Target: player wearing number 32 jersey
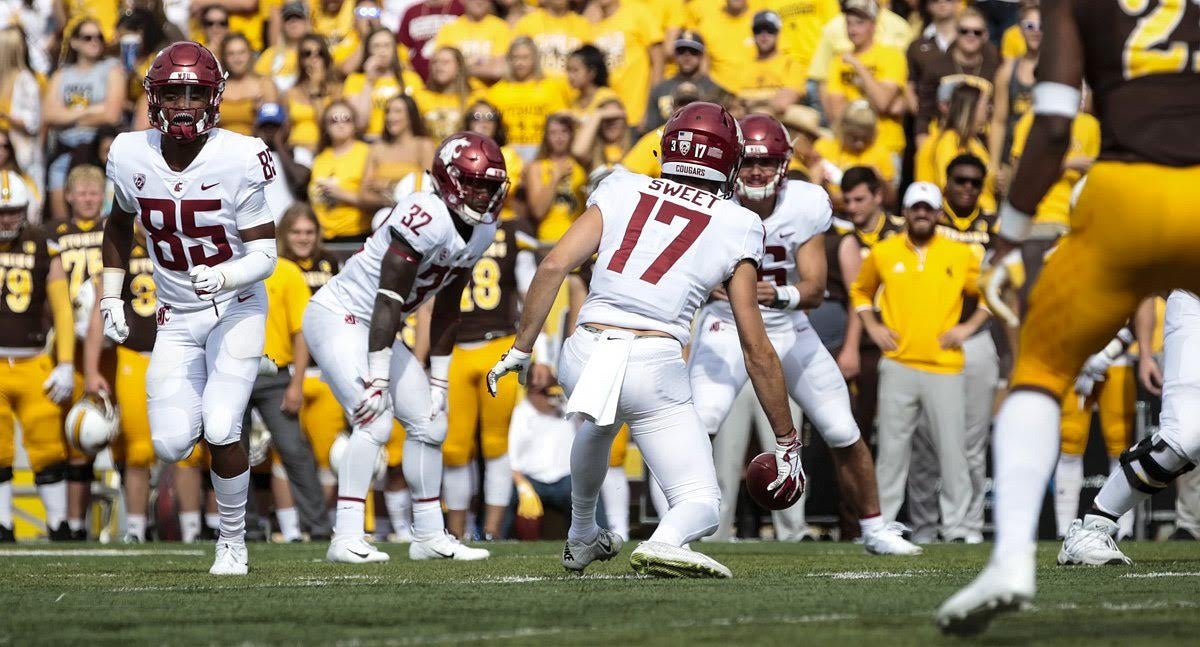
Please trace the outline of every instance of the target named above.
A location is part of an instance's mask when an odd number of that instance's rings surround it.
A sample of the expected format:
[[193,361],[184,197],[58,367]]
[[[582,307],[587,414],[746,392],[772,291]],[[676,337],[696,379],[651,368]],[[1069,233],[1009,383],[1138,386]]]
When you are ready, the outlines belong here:
[[[498,144],[476,133],[459,132],[446,139],[436,151],[431,168],[433,192],[417,192],[400,201],[359,252],[312,299],[304,315],[303,331],[311,353],[354,427],[340,466],[335,530],[326,559],[346,563],[382,562],[390,558],[364,540],[364,505],[379,450],[391,438],[393,415],[406,429],[402,467],[413,501],[413,537],[408,556],[415,560],[440,559],[475,560],[487,558],[490,552],[464,545],[445,532],[440,497],[443,466],[442,445],[447,433],[446,401],[451,352],[456,340],[462,294],[474,266],[495,240],[496,221],[509,185],[506,166]],[[397,336],[406,317],[435,295],[431,326],[430,375]]]
[[263,191],[276,174],[264,142],[216,128],[225,75],[211,52],[194,42],[179,42],[159,52],[145,78],[152,129],[119,135],[111,146],[106,174],[115,185],[114,207],[104,229],[101,310],[106,336],[119,343],[129,335],[122,295],[125,274],[129,268],[135,218],[145,228],[159,304],[156,314],[158,330],[145,380],[152,442],[158,458],[173,463],[189,456],[202,434],[210,450],[213,487],[221,519],[213,575],[242,575],[249,570],[244,538],[244,515],[249,483],[247,453],[240,440],[242,419],[263,351],[267,302],[262,280],[272,274],[276,259],[274,222]]
[[567,273],[598,253],[589,294],[578,316],[579,325],[562,349],[559,380],[569,393],[568,410],[582,413],[587,421],[577,432],[572,451],[572,522],[562,559],[565,568],[581,572],[592,561],[610,559],[621,550],[621,537],[595,525],[597,497],[607,472],[611,440],[626,422],[655,478],[671,504],[653,535],[633,551],[630,564],[640,573],[659,576],[730,577],[728,568],[684,545],[712,533],[718,526],[720,495],[709,438],[693,404],[687,367],[682,356],[694,315],[716,285],[726,285],[748,372],[776,435],[777,479],[770,488],[784,500],[803,488],[804,481],[780,363],[768,338],[757,302],[758,266],[763,256],[764,227],[758,215],[728,200],[740,165],[743,141],[737,122],[718,104],[699,102],[679,110],[663,129],[661,180],[618,170],[604,180],[590,198],[588,207],[541,264],[527,292],[521,327],[513,346],[492,371],[490,388],[506,372],[515,372],[524,381],[533,342]]

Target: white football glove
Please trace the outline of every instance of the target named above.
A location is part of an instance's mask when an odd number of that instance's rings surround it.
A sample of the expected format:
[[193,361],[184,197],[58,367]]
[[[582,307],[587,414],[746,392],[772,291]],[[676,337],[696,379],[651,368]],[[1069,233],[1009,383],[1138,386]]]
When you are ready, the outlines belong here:
[[777,477],[767,488],[768,492],[773,492],[776,499],[786,500],[799,493],[803,493],[806,483],[805,475],[800,462],[800,453],[802,446],[794,429],[791,435],[783,438],[777,437],[777,444],[775,450]]
[[368,425],[387,412],[391,405],[389,391],[389,372],[391,353],[391,348],[368,353],[368,377],[360,379],[361,388],[359,401],[352,412],[352,423],[359,427]]
[[436,418],[447,410],[448,394],[448,376],[451,357],[446,355],[430,356],[430,395],[431,399],[430,418]]
[[123,300],[119,298],[106,297],[101,299],[100,304],[104,333],[107,338],[118,344],[123,343],[129,336],[129,327],[127,323]]
[[1074,384],[1074,391],[1084,399],[1091,397],[1097,384],[1105,380],[1107,371],[1111,366],[1114,360],[1102,352],[1092,355],[1087,359]]
[[74,368],[72,363],[59,363],[51,372],[49,376],[43,383],[43,389],[52,400],[61,404],[69,400],[74,390]]
[[226,279],[223,273],[217,269],[204,265],[196,265],[189,272],[194,290],[201,300],[208,301],[214,299],[219,291],[224,287]]
[[520,385],[526,385],[528,373],[531,363],[532,354],[512,347],[500,359],[489,372],[487,376],[487,386],[490,394],[495,397],[497,393],[497,384],[499,379],[510,372],[516,372]]

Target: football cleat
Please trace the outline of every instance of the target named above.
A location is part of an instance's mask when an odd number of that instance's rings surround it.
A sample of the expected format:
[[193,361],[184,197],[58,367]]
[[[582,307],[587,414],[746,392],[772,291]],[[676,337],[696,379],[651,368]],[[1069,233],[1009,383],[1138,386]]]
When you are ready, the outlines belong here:
[[355,536],[341,537],[335,536],[332,540],[326,554],[326,560],[332,562],[358,564],[366,563],[385,562],[390,560],[390,555],[377,549],[365,540],[364,536]]
[[964,636],[972,636],[983,632],[998,614],[1026,609],[1033,598],[1036,588],[1034,555],[1032,550],[1027,558],[1015,559],[1003,564],[989,563],[976,579],[944,602],[935,615],[935,621],[943,633]]
[[878,555],[900,555],[911,556],[920,555],[924,552],[922,548],[904,539],[903,534],[905,526],[897,522],[891,522],[863,537],[864,550],[869,554]]
[[209,572],[213,575],[223,576],[228,575],[246,575],[248,571],[248,552],[244,542],[220,541],[216,545],[216,551],[214,563]]
[[63,520],[58,526],[54,528],[47,526],[47,532],[49,540],[53,542],[62,541],[72,541],[72,532],[67,522]]
[[631,553],[630,564],[634,571],[640,575],[647,575],[666,578],[731,578],[732,574],[729,569],[715,560],[701,553],[689,549],[655,541],[644,541]]
[[1119,527],[1117,523],[1097,515],[1087,515],[1086,521],[1077,519],[1072,522],[1057,557],[1057,564],[1062,565],[1090,565],[1094,566],[1105,565],[1132,564],[1131,560],[1120,551],[1114,538]]
[[462,543],[457,539],[446,532],[431,539],[425,540],[413,540],[409,547],[409,556],[411,560],[417,561],[441,559],[451,559],[459,561],[473,561],[486,559],[491,556],[487,549],[473,548]]
[[620,536],[610,530],[600,529],[596,537],[590,542],[568,539],[565,544],[562,557],[562,563],[565,569],[573,572],[582,573],[587,566],[596,561],[606,561],[620,553],[624,542]]
[[11,543],[15,542],[15,537],[14,528],[0,525],[0,543]]

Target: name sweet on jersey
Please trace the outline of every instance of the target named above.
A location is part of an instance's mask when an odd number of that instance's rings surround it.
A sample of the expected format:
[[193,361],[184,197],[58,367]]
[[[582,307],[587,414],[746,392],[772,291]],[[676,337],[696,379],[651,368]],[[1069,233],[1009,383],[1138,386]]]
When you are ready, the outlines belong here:
[[675,198],[681,201],[686,201],[703,208],[710,209],[714,207],[720,199],[712,194],[696,188],[659,179],[652,179],[648,188],[665,196]]

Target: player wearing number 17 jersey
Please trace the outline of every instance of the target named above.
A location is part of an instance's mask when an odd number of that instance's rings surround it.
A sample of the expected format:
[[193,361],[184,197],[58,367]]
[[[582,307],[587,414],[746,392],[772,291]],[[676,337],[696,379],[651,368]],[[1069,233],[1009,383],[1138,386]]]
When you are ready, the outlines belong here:
[[[488,551],[466,546],[445,532],[440,500],[443,466],[442,444],[447,434],[446,400],[451,353],[456,340],[462,295],[472,268],[494,241],[497,218],[508,188],[506,166],[499,146],[488,137],[462,131],[446,139],[435,153],[431,168],[433,192],[417,192],[401,200],[360,251],[312,299],[304,315],[303,330],[312,355],[352,423],[352,433],[340,466],[335,530],[326,558],[335,562],[358,563],[387,561],[390,557],[364,540],[364,505],[379,450],[391,438],[393,413],[406,432],[401,466],[413,500],[413,538],[408,555],[415,560],[441,559],[476,560],[490,556]],[[406,317],[435,295],[431,326],[430,375],[397,336]]]
[[748,372],[777,438],[776,454],[778,478],[769,488],[785,500],[805,486],[780,363],[768,338],[757,302],[758,266],[763,256],[764,225],[758,216],[728,200],[740,165],[743,142],[738,123],[717,104],[699,102],[677,111],[664,128],[662,180],[618,170],[604,180],[589,199],[589,206],[541,264],[527,292],[521,325],[513,346],[489,374],[490,390],[502,374],[515,371],[524,382],[534,340],[567,273],[598,253],[589,294],[578,316],[579,325],[562,349],[559,380],[570,395],[567,410],[584,414],[587,421],[577,432],[572,450],[572,522],[561,563],[569,570],[582,571],[591,561],[612,559],[621,549],[621,537],[595,525],[596,499],[607,474],[611,441],[625,422],[671,506],[652,536],[631,553],[631,565],[640,573],[666,577],[731,577],[729,569],[684,545],[714,532],[718,524],[720,497],[709,438],[695,409],[682,347],[688,343],[692,318],[716,285],[726,285]]
[[247,452],[240,440],[242,418],[258,369],[264,342],[267,301],[262,281],[272,273],[276,259],[274,223],[263,190],[276,174],[264,142],[216,128],[225,75],[210,51],[193,42],[172,43],[157,55],[144,80],[153,129],[119,135],[110,148],[107,173],[115,186],[114,206],[104,231],[101,311],[106,336],[119,343],[129,335],[122,295],[125,275],[129,268],[135,217],[146,230],[159,306],[156,313],[158,330],[145,380],[152,442],[158,458],[173,464],[191,454],[202,433],[211,454],[213,487],[221,519],[213,575],[243,575],[249,571],[244,537],[244,516],[249,483]]

